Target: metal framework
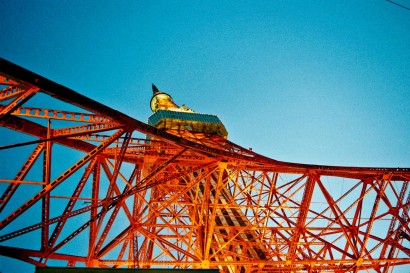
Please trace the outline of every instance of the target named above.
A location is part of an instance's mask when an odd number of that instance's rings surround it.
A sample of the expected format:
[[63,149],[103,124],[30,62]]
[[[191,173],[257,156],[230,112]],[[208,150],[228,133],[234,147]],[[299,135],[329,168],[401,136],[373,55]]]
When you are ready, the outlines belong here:
[[410,201],[410,168],[375,168],[323,166],[282,162],[268,158],[241,147],[217,135],[159,130],[0,58],[0,153],[2,165],[0,177],[0,254],[40,266],[55,266],[152,268],[157,267],[186,268],[218,268],[222,272],[390,272],[395,268],[408,268],[410,261],[410,244],[409,211]]

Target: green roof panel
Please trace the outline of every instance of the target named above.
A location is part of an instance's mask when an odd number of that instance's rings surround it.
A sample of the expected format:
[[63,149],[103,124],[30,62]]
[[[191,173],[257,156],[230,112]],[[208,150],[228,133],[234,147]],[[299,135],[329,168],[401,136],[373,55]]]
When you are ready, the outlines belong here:
[[173,119],[187,121],[192,121],[208,123],[217,124],[222,124],[221,120],[215,115],[197,113],[185,112],[175,111],[163,110],[159,110],[149,117],[148,122],[149,125],[151,125],[155,126],[160,120],[165,119]]

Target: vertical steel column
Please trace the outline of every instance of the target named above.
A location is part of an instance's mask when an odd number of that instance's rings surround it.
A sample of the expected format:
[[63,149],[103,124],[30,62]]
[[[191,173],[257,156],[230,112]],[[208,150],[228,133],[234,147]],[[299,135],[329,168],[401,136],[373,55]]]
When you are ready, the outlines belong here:
[[[47,192],[42,199],[42,223],[43,223],[41,235],[41,249],[46,252],[48,251],[49,229],[49,218],[50,210],[49,212],[50,204],[50,192]],[[48,118],[47,127],[47,137],[46,146],[44,151],[43,170],[43,183],[44,181],[43,189],[49,186],[51,177],[51,159],[52,151],[51,153],[52,146],[52,142],[49,140],[51,136],[51,122]]]

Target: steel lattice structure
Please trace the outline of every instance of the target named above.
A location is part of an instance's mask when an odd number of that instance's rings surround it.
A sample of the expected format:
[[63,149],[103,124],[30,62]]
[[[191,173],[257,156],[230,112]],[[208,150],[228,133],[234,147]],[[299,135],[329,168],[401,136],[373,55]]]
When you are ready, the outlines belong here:
[[339,167],[290,163],[273,160],[243,148],[216,134],[197,134],[179,129],[165,130],[148,125],[11,63],[1,58],[0,63],[0,118],[2,138],[0,150],[2,161],[0,203],[0,254],[40,266],[58,265],[65,266],[149,268],[158,267],[193,268],[218,268],[223,272],[390,272],[394,268],[404,268],[410,264],[409,190],[410,168],[381,168]]

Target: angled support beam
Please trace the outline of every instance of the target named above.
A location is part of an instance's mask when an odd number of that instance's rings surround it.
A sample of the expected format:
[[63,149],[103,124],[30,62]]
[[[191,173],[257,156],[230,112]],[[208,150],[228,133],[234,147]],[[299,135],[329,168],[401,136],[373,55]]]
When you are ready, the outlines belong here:
[[[44,252],[14,247],[0,246],[0,255],[7,256],[12,258],[16,258],[41,267],[45,266],[44,264],[37,261],[36,259],[41,258],[45,258]],[[65,254],[53,253],[48,257],[57,260],[75,261],[80,262],[85,262],[85,258],[80,256],[69,255]]]
[[0,213],[5,207],[13,195],[13,194],[17,189],[20,184],[17,182],[22,181],[33,165],[43,150],[45,145],[44,143],[39,143],[41,144],[38,144],[25,162],[20,170],[14,179],[14,182],[9,185],[6,189],[2,195],[0,199]]
[[[211,251],[211,247],[212,239],[214,235],[215,225],[215,221],[218,209],[218,205],[220,201],[219,196],[223,182],[224,172],[226,172],[227,164],[225,163],[219,163],[218,170],[218,176],[216,182],[215,180],[215,185],[210,185],[213,183],[209,183],[209,189],[205,189],[205,191],[210,190],[211,188],[215,191],[214,194],[212,211],[210,214],[208,208],[208,213],[209,214],[205,215],[206,219],[205,233],[204,242],[204,247],[205,247],[203,255],[203,259],[206,265],[209,261]],[[211,195],[209,195],[211,200],[212,200]]]
[[[345,253],[349,253],[351,252],[347,250],[349,246],[353,252],[352,254],[354,257],[358,257],[359,251],[357,245],[353,242],[350,234],[350,230],[351,224],[345,216],[345,213],[352,208],[354,204],[364,197],[363,195],[346,210],[344,212],[339,208],[334,200],[330,194],[324,186],[320,181],[318,181],[318,185],[324,196],[330,208],[334,215],[335,219],[332,224],[333,226],[333,223],[338,223],[344,235],[346,240]],[[370,191],[370,189],[369,188],[366,192],[366,193]],[[345,224],[343,222],[344,220]]]
[[315,173],[310,173],[306,182],[304,191],[300,206],[298,217],[296,221],[295,231],[291,238],[288,252],[286,258],[287,263],[292,262],[295,258],[297,254],[297,249],[301,234],[304,232],[305,228],[306,221],[308,214],[315,185],[315,181],[319,179]]
[[[126,132],[125,138],[124,142],[121,147],[120,152],[116,159],[113,174],[110,178],[110,188],[117,187],[116,181],[118,176],[120,172],[120,168],[123,162],[124,155],[129,144],[130,139],[132,132]],[[123,205],[125,200],[122,200],[114,209],[110,217],[106,226],[105,227],[95,248],[95,254],[97,254],[105,240],[107,235],[111,228],[120,209]],[[122,193],[123,194],[131,187],[128,183],[124,189]],[[132,219],[131,213],[127,210],[128,219]],[[124,208],[128,208],[125,205]],[[110,196],[110,192],[109,194],[108,199]]]
[[51,225],[72,217],[85,213],[95,208],[95,207],[99,207],[102,206],[102,202],[99,202],[98,204],[94,206],[92,205],[73,211],[70,213],[65,215],[61,215],[50,219],[48,223],[40,222],[23,228],[4,235],[0,236],[0,242],[6,241],[16,237],[36,230],[41,228],[46,225]]
[[[188,257],[189,257],[195,261],[199,260],[198,259],[193,253],[191,253],[188,251],[181,248],[165,239],[160,236],[158,236],[145,229],[141,227],[139,230],[147,235],[147,237],[151,238],[155,238],[158,242],[154,242],[158,245],[159,242],[167,246],[171,249],[176,250],[178,250],[178,252],[182,253]],[[171,257],[173,256],[172,254],[167,248],[163,247],[162,246],[162,250],[166,253]]]
[[56,137],[58,138],[47,139],[47,128],[41,125],[25,119],[23,119],[12,115],[0,120],[0,126],[2,126],[18,132],[30,135],[39,139],[23,143],[18,143],[14,145],[1,146],[0,150],[3,149],[17,147],[32,144],[36,144],[43,143],[47,141],[53,141],[60,144],[77,150],[82,151],[87,153],[93,150],[96,146],[81,140],[69,139],[62,138]]
[[[103,116],[90,113],[74,112],[59,110],[48,109],[44,108],[40,108],[21,106],[16,109],[11,115],[39,118],[57,120],[72,121],[86,123],[98,123],[111,124],[114,122],[108,118]],[[0,107],[1,110],[4,107]]]
[[56,187],[80,168],[114,141],[124,133],[124,130],[120,129],[114,134],[105,142],[98,146],[72,166],[72,167],[61,175],[35,195],[29,200],[8,216],[0,222],[0,230],[6,226],[33,205],[39,200]]
[[[85,171],[83,175],[77,185],[73,193],[62,214],[63,216],[71,214],[76,203],[87,181],[93,170],[96,165],[97,159],[97,157],[94,157],[90,162]],[[55,227],[53,232],[48,242],[48,247],[51,248],[53,247],[65,224],[68,219],[68,217],[66,217],[59,221]]]
[[23,92],[16,98],[10,103],[0,111],[0,120],[6,116],[11,114],[13,111],[24,103],[37,93],[40,89],[36,87],[32,87],[34,88],[31,88],[25,92]]
[[[97,163],[94,167],[93,171],[92,186],[92,202],[91,200],[92,207],[90,215],[91,218],[95,218],[98,212],[98,200],[100,192],[100,178],[101,172],[100,167],[102,159],[97,161]],[[88,246],[87,261],[89,262],[93,257],[95,247],[100,225],[98,225],[95,221],[93,222],[92,222],[90,226]]]
[[366,248],[367,242],[369,238],[375,219],[378,209],[381,200],[387,186],[390,181],[379,180],[374,187],[379,186],[380,188],[376,197],[374,203],[372,207],[371,212],[367,226],[364,238],[362,243],[360,252],[359,257],[362,258],[367,249]]
[[[111,200],[113,195],[114,196],[119,196],[124,194],[124,190],[122,193],[120,190],[117,184],[115,179],[113,179],[113,174],[111,173],[108,165],[107,162],[110,162],[107,159],[99,161],[102,168],[102,169],[105,173],[109,181],[109,186],[104,198],[107,200]],[[130,212],[128,207],[124,203],[120,203],[120,206],[122,206],[125,213],[128,219],[132,219],[132,216]]]
[[[188,185],[186,185],[185,189],[175,194],[171,197],[166,200],[165,202],[161,203],[161,206],[157,208],[153,208],[149,202],[140,197],[140,199],[148,206],[152,208],[153,212],[147,219],[139,219],[139,222],[143,224],[146,223],[151,223],[151,220],[155,220],[157,217],[161,217],[159,212],[165,209],[178,199],[189,191],[195,185],[199,182],[199,179],[191,181]],[[95,257],[99,258],[106,254],[109,251],[121,242],[118,240],[112,240],[97,253]],[[121,202],[125,198],[129,195],[122,195],[120,199],[116,199],[115,203]],[[169,223],[162,219],[167,227],[173,230],[173,226]],[[214,170],[210,165],[210,170],[207,172],[208,174]],[[184,175],[187,173],[179,174],[179,177]],[[133,191],[133,194],[137,193],[137,191]],[[192,173],[197,170],[191,170]],[[163,181],[157,185],[164,183]],[[185,243],[188,245],[186,240]]]
[[53,138],[61,138],[74,137],[83,135],[87,135],[102,132],[117,129],[122,127],[116,124],[95,123],[91,123],[86,125],[70,127],[59,129],[53,129],[52,134]]
[[0,102],[2,102],[16,97],[19,96],[25,92],[26,92],[29,87],[18,83],[1,75],[0,76],[0,85],[6,85],[7,87],[0,90]]

